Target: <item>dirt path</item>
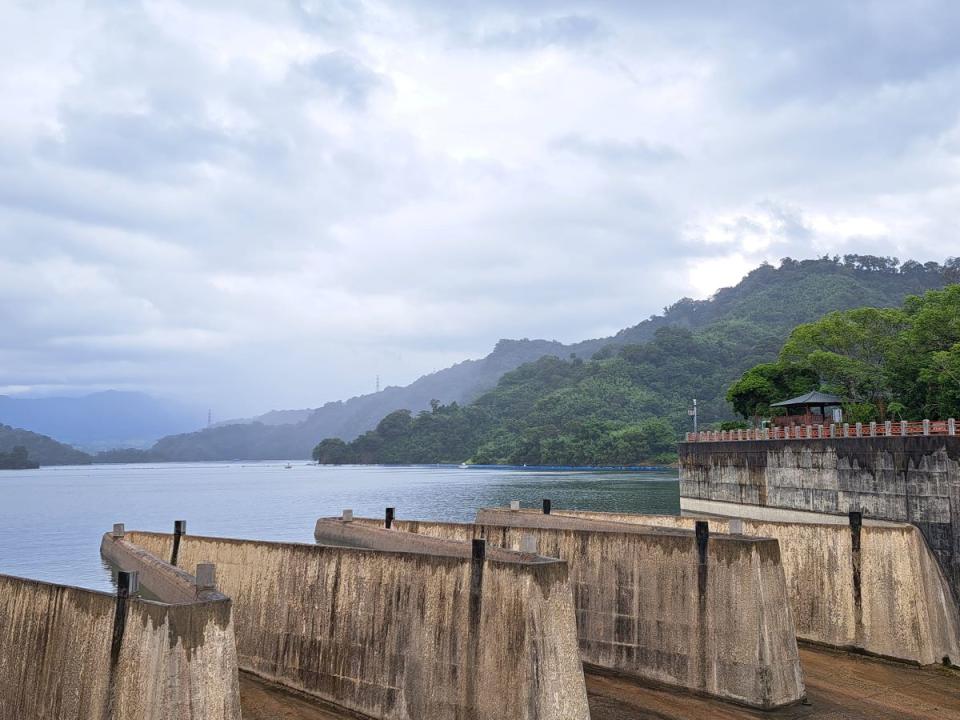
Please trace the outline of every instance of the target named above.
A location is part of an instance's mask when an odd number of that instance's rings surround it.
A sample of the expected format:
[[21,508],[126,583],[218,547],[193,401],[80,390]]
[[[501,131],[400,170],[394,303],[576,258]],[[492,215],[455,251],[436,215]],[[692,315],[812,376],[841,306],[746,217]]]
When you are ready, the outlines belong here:
[[[944,669],[922,669],[823,649],[803,647],[800,652],[805,673],[809,704],[770,713],[755,711],[721,702],[657,688],[645,687],[625,679],[589,674],[587,680],[592,720],[930,720],[960,720],[960,671]],[[244,720],[347,720],[350,716],[321,708],[312,700],[265,683],[252,676],[240,673],[241,696]]]

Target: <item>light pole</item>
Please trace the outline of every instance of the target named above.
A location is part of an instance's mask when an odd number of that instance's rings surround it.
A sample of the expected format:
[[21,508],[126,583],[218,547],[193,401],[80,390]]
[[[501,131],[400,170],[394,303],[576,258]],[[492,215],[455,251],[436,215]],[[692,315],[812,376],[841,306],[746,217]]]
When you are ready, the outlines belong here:
[[691,415],[693,418],[693,432],[696,434],[698,431],[698,414],[697,401],[695,397],[693,400],[693,405],[692,409],[688,410],[688,415]]

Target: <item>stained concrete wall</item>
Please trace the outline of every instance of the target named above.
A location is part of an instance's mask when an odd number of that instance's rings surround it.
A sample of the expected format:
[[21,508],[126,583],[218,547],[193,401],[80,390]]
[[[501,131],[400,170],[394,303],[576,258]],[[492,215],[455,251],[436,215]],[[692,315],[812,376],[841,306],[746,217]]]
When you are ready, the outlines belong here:
[[240,711],[235,659],[226,648],[232,648],[229,602],[169,605],[132,598],[128,599],[120,616],[123,632],[115,646],[113,640],[118,599],[105,593],[0,575],[0,720],[90,720],[240,720]]
[[[701,563],[693,532],[570,519],[524,512],[479,511],[476,526],[394,520],[394,530],[461,538],[482,535],[490,544],[517,550],[532,538],[539,553],[568,561],[577,611],[580,655],[585,663],[766,709],[798,701],[805,693],[777,544],[771,540],[711,537],[706,548],[705,563]],[[382,523],[358,518],[341,532],[359,543],[370,542],[368,530]],[[319,541],[331,536],[329,521],[320,520],[315,531]]]
[[817,512],[845,514],[850,511],[862,511],[865,516],[912,523],[920,529],[949,580],[955,600],[960,600],[960,437],[942,436],[843,438],[820,440],[796,440],[680,443],[679,449],[681,504],[687,498],[767,506]]
[[[918,529],[908,524],[866,520],[860,531],[860,553],[854,553],[853,533],[846,520],[817,513],[769,513],[790,516],[790,522],[737,517],[740,510],[752,510],[749,506],[722,504],[728,516],[707,517],[711,529],[721,533],[730,533],[732,528],[747,535],[778,539],[796,633],[801,639],[923,664],[939,663],[945,658],[960,663],[960,619],[945,578]],[[554,511],[556,515],[644,525],[692,529],[696,520],[705,518],[576,511]]]
[[[186,535],[181,540],[179,559],[186,568],[203,561],[216,563],[219,588],[233,599],[238,651],[241,668],[373,718],[405,720],[487,719],[574,720],[589,718],[585,687],[576,652],[576,625],[566,566],[561,562],[490,558],[474,562],[468,545],[445,552],[374,551],[352,548],[209,538]],[[130,540],[160,557],[169,556],[173,536],[147,533],[127,533]]]

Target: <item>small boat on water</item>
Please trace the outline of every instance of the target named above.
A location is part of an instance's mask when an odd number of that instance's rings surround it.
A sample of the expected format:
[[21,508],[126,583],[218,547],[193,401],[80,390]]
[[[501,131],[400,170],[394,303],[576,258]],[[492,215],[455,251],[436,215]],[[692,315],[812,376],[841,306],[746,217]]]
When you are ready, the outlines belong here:
[[286,470],[287,469],[292,469],[292,464],[289,464],[289,463],[284,466]]
[[461,469],[467,469],[469,466],[465,463],[461,463],[458,467]]

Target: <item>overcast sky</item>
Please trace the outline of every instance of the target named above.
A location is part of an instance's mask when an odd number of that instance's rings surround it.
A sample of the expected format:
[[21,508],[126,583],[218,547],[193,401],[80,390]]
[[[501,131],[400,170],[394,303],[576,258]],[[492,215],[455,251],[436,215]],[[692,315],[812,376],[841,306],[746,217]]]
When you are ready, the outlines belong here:
[[108,388],[137,389],[194,400],[220,418],[284,407],[307,407],[373,390],[378,372],[384,384],[405,384],[423,373],[488,352],[500,337],[540,337],[571,341],[601,336],[638,322],[684,295],[704,298],[762,261],[854,252],[940,260],[960,253],[960,41],[960,2],[685,2],[399,2],[192,0],[58,2],[7,0],[0,13],[0,393],[57,394]]

